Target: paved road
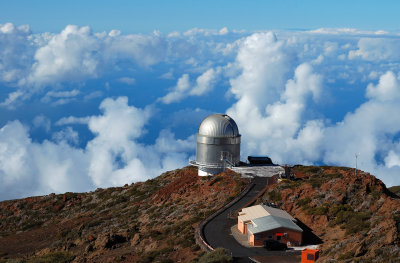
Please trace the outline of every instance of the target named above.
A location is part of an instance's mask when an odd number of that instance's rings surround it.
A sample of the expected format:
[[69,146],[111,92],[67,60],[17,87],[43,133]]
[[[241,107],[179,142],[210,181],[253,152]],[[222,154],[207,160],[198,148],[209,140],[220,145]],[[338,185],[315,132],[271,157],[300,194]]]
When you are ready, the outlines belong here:
[[[237,219],[232,219],[228,218],[228,214],[239,209],[249,202],[266,186],[267,182],[271,178],[265,177],[255,177],[254,185],[250,191],[241,199],[230,207],[226,209],[220,214],[206,224],[203,229],[203,233],[206,242],[208,242],[213,248],[223,247],[231,251],[236,262],[253,262],[247,257],[263,256],[267,256],[269,257],[274,256],[275,260],[270,262],[298,262],[298,256],[298,252],[267,251],[263,248],[246,248],[238,243],[231,234],[230,228],[237,223]],[[277,255],[282,260],[276,261],[276,260]],[[289,261],[296,259],[297,261]]]

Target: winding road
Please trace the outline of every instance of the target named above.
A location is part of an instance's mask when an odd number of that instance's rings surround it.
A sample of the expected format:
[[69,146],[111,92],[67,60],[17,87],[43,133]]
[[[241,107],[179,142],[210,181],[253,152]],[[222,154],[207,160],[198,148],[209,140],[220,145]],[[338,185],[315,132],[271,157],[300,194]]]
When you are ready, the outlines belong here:
[[241,245],[235,240],[231,233],[231,227],[237,223],[237,219],[232,219],[228,217],[229,213],[240,209],[249,202],[256,197],[259,192],[263,190],[266,185],[271,178],[267,177],[260,177],[256,176],[253,182],[253,186],[248,193],[235,203],[229,207],[225,208],[221,213],[205,224],[201,231],[206,242],[214,248],[221,247],[225,248],[231,251],[233,257],[236,262],[254,262],[248,257],[257,258],[257,262],[299,262],[299,256],[300,252],[290,251],[286,252],[278,251],[267,251],[266,249],[257,247],[252,248],[248,248]]

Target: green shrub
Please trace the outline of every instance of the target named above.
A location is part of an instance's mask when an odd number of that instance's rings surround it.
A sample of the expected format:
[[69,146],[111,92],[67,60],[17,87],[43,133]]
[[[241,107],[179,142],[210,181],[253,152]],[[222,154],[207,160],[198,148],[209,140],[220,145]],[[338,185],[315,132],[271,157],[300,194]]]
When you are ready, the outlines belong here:
[[24,232],[25,231],[32,228],[40,226],[44,223],[43,222],[38,220],[37,220],[30,219],[26,221],[22,224],[21,228]]
[[344,211],[353,211],[353,209],[347,204],[334,204],[329,207],[328,215],[331,217],[336,217],[339,212]]
[[217,183],[222,180],[223,180],[223,177],[221,176],[217,176],[210,182],[209,186],[211,186]]
[[310,215],[326,215],[329,209],[329,204],[325,203],[321,206],[314,207],[312,208],[308,208],[307,210],[307,214]]
[[45,255],[32,258],[27,261],[27,263],[68,263],[73,261],[75,257],[75,256],[67,252],[53,252],[55,253],[50,253]]
[[342,229],[346,229],[346,235],[350,234],[357,233],[361,231],[368,230],[370,227],[370,221],[369,223],[370,215],[367,213],[354,211],[348,204],[334,204],[329,208],[328,212],[328,216],[335,219],[331,221],[330,220],[329,225],[332,226],[340,224]]
[[313,174],[317,173],[321,171],[321,167],[313,166],[306,166],[300,165],[296,165],[292,168],[296,171],[299,171],[300,173],[307,174]]
[[276,191],[272,191],[268,192],[268,197],[270,201],[276,202],[281,201],[281,193]]
[[307,197],[308,198],[304,198],[297,201],[297,206],[300,207],[308,207],[309,203],[311,202],[311,198]]
[[350,251],[347,252],[342,254],[338,257],[338,260],[345,260],[353,258],[353,253]]
[[281,184],[279,185],[280,189],[285,189],[289,188],[291,189],[295,189],[299,187],[303,184],[304,184],[304,181],[302,180],[287,180]]
[[393,187],[389,187],[388,190],[393,193],[397,195],[400,195],[400,186],[391,186]]
[[27,261],[23,259],[7,259],[1,260],[0,258],[0,263],[26,263]]
[[201,263],[223,263],[232,262],[232,258],[229,254],[228,250],[227,250],[223,248],[216,248],[215,250],[200,257],[198,262]]
[[0,263],[25,263],[27,262],[23,259],[0,259]]
[[396,223],[397,230],[400,232],[400,211],[398,211],[394,213],[393,218]]

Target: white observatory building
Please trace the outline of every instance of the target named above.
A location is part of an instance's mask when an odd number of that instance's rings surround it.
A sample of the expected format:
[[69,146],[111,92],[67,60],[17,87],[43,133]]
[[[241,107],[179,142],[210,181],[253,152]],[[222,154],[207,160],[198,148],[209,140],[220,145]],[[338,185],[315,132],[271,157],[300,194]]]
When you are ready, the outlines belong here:
[[205,118],[201,123],[199,127],[196,140],[197,144],[196,151],[196,161],[190,161],[190,165],[198,166],[198,172],[199,176],[214,175],[223,172],[226,168],[239,165],[240,159],[240,148],[241,136],[234,120],[226,114],[214,114]]

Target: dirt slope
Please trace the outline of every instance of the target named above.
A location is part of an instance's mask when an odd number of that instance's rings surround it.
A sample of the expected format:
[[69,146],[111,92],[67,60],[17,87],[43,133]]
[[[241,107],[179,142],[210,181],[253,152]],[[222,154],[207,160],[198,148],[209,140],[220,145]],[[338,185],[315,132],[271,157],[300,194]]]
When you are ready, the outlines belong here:
[[187,262],[203,254],[195,243],[193,226],[234,197],[244,188],[247,182],[231,171],[226,172],[214,177],[197,177],[197,170],[191,167],[169,172],[146,182],[105,189],[98,189],[94,192],[55,194],[9,201],[0,202],[0,262],[16,262],[10,260],[18,258],[25,262],[36,262],[51,258],[50,262],[124,262]]

